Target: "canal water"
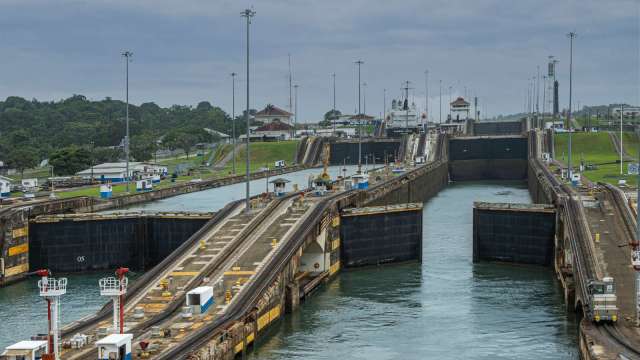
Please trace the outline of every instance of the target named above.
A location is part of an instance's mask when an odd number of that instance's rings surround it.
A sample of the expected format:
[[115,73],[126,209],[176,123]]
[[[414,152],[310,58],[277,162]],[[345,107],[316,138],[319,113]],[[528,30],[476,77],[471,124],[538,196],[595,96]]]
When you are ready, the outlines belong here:
[[[551,270],[546,268],[472,262],[472,201],[531,202],[524,183],[486,182],[452,184],[425,204],[423,262],[344,271],[335,279],[320,289],[292,315],[288,315],[274,327],[250,355],[250,359],[549,359],[578,359],[576,322],[564,312],[562,294]],[[0,289],[0,350],[12,343],[46,331],[46,304],[37,295],[37,285],[34,279]],[[90,314],[105,304],[98,294],[97,279],[110,274],[106,271],[101,273],[70,275],[68,293],[63,299],[61,312],[63,324]],[[230,186],[171,198],[135,208],[156,211],[210,211],[242,196],[244,189],[242,183]],[[292,174],[303,188],[310,174],[318,173],[318,169]],[[265,179],[255,181],[254,191],[262,191]]]
[[335,279],[319,290],[293,314],[285,317],[258,345],[248,359],[362,359],[373,360],[398,359],[578,359],[577,340],[577,326],[574,319],[564,311],[562,291],[555,280],[552,270],[546,268],[487,263],[472,264],[472,207],[474,201],[513,202],[531,202],[526,186],[520,183],[489,182],[453,183],[424,205],[423,262],[344,271]]
[[[112,212],[125,210],[130,211],[142,211],[146,212],[161,211],[194,211],[203,212],[216,211],[220,209],[230,202],[244,198],[245,194],[245,183],[238,183],[219,188],[215,188],[207,190],[187,194],[120,209],[107,211]],[[267,183],[276,178],[283,178],[291,182],[286,184],[287,191],[293,189],[294,183],[301,190],[307,188],[309,184],[310,177],[319,175],[323,169],[313,168],[262,179],[254,180],[250,182],[250,192],[252,196],[261,194],[267,190],[267,186],[273,192],[273,184]],[[328,170],[331,177],[335,179],[339,175],[353,175],[356,171],[358,166],[352,165],[348,165],[344,167],[340,166],[330,166]]]

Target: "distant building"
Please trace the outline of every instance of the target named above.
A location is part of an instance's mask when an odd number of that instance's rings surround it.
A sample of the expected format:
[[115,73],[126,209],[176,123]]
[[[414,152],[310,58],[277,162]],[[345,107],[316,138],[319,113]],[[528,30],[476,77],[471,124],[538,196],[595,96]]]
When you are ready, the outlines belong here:
[[0,176],[0,198],[3,198],[11,196],[10,195],[12,179],[2,176]]
[[[282,122],[276,119],[262,126],[258,127],[251,131],[250,136],[251,141],[274,141],[289,140],[291,137],[293,129],[293,126]],[[246,135],[240,135],[240,139],[246,139]]]
[[230,143],[231,141],[231,136],[227,134],[211,129],[207,128],[204,128],[204,131],[213,136],[216,136],[220,138],[220,142],[225,143]]
[[281,123],[291,125],[292,121],[293,114],[289,112],[279,108],[269,103],[263,110],[259,111],[255,114],[255,120],[266,124],[270,123],[274,121],[278,121]]
[[469,118],[470,108],[470,102],[465,101],[463,97],[458,97],[457,99],[450,103],[450,108],[452,121],[458,121],[465,120]]
[[[640,116],[640,107],[630,106],[626,106],[622,107],[623,117],[628,118],[634,118]],[[612,112],[614,117],[620,117],[620,106],[612,108]]]
[[[85,179],[91,179],[93,173],[93,179],[104,182],[111,182],[115,183],[124,181],[127,176],[126,167],[126,162],[118,162],[114,163],[105,163],[96,165],[91,168],[78,172],[77,175]],[[133,179],[139,177],[150,177],[156,175],[168,175],[168,167],[151,163],[137,162],[129,162],[129,171],[128,178]]]

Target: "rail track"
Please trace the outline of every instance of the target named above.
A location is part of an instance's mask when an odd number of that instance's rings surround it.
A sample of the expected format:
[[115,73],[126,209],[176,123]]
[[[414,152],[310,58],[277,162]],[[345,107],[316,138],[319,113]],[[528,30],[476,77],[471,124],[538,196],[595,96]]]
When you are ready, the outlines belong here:
[[[222,221],[236,211],[244,201],[240,200],[229,204],[221,210],[203,227],[154,268],[139,278],[129,289],[127,295],[131,298],[139,296],[149,284],[157,283],[158,279],[171,264],[182,259],[182,254],[198,244],[200,239]],[[220,253],[218,257],[190,282],[192,287],[202,282],[205,277],[209,276],[232,258],[235,251],[240,247],[256,228],[260,226],[279,205],[296,194],[291,195],[276,199],[243,229],[233,241]],[[166,310],[139,324],[130,330],[135,338],[149,331],[151,327],[160,324],[174,316],[178,313],[183,303],[186,295],[186,291],[171,302]],[[63,336],[85,331],[95,328],[99,323],[107,319],[112,313],[110,304],[108,302],[99,312],[68,327],[63,331]],[[87,349],[81,352],[71,356],[77,359],[94,359],[93,349]]]
[[[189,358],[191,353],[203,347],[220,333],[222,329],[226,328],[241,318],[250,311],[261,295],[273,282],[299,247],[303,245],[306,238],[314,229],[314,224],[333,204],[354,194],[359,190],[350,190],[345,192],[329,196],[317,203],[303,222],[297,226],[293,233],[289,237],[289,241],[277,249],[273,256],[268,259],[263,268],[270,271],[259,271],[253,280],[246,284],[244,291],[240,292],[234,300],[228,307],[224,314],[205,325],[187,337],[183,341],[162,354],[157,358],[161,360],[185,359]],[[436,162],[424,165],[429,166],[435,163],[440,164],[441,160],[445,159],[447,154],[446,143],[446,136],[441,135],[438,139]],[[383,185],[379,183],[370,190]],[[409,176],[409,172],[403,176]]]
[[625,350],[623,354],[631,359],[640,359],[640,348],[638,345],[634,344],[628,340],[626,336],[620,332],[618,328],[614,325],[604,324],[598,328],[617,344]]

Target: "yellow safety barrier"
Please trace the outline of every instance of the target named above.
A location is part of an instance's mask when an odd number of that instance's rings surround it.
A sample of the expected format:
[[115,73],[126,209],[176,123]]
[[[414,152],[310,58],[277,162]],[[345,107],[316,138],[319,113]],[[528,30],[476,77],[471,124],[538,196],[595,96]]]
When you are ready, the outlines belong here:
[[21,254],[28,252],[29,248],[28,243],[24,243],[24,244],[14,246],[9,248],[8,251],[8,256],[13,256]]

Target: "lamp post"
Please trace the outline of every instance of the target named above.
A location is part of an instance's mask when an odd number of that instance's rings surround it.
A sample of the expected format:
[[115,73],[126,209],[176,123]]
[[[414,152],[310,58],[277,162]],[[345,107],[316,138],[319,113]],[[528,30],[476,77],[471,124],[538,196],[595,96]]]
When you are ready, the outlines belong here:
[[429,120],[428,97],[429,93],[428,84],[428,77],[429,73],[428,69],[426,70],[425,71],[425,114],[427,125]]
[[250,46],[249,48],[251,18],[255,16],[255,12],[251,9],[245,9],[241,14],[241,16],[246,18],[246,111],[245,115],[246,125],[246,188],[245,211],[248,215],[250,211],[250,116],[249,112],[250,102],[249,91],[250,87],[249,79],[250,81],[249,72],[249,54]]
[[623,110],[624,106],[625,105],[621,104],[620,111],[620,160],[620,175],[623,175]]
[[442,80],[439,80],[439,122],[441,125],[442,121]]
[[576,36],[576,32],[571,32],[567,35],[570,40],[570,67],[569,90],[569,108],[567,117],[569,134],[568,141],[568,176],[571,181],[572,170],[572,166],[571,162],[572,158],[572,124],[571,120],[572,112],[572,68],[573,46],[573,40]]
[[296,84],[292,87],[294,87],[294,108],[295,106],[294,115],[294,121],[293,132],[293,136],[295,139],[295,134],[298,117],[298,89],[299,85],[297,84]]
[[336,110],[336,84],[335,82],[336,78],[336,74],[334,73],[332,74],[333,84],[333,117],[332,115],[333,121],[333,133],[335,137],[336,131],[336,123],[337,119]]
[[237,74],[234,72],[231,73],[232,81],[232,171],[233,175],[236,175],[236,144],[235,121],[235,78]]
[[129,162],[130,158],[129,133],[129,74],[129,63],[133,53],[127,50],[122,53],[122,55],[125,59],[126,69],[125,73],[126,75],[125,98],[126,96],[126,122],[125,145],[126,169],[125,177],[126,187],[126,192],[130,192],[129,185]]
[[361,175],[361,162],[362,140],[362,123],[361,100],[361,65],[365,62],[358,60],[354,63],[356,63],[358,67],[358,168],[357,173]]

